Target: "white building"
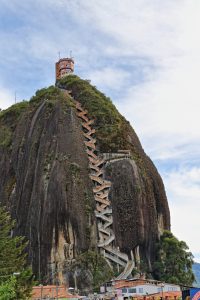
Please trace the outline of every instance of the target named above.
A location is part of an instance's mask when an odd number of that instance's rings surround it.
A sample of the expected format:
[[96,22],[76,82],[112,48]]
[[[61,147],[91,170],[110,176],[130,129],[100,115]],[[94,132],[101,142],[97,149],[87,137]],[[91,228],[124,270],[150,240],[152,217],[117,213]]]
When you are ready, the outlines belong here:
[[163,283],[155,281],[150,281],[146,280],[143,282],[142,283],[140,279],[139,281],[134,282],[133,281],[132,286],[124,286],[120,288],[116,288],[116,290],[117,294],[122,296],[124,298],[123,299],[136,296],[144,296],[161,293],[174,292],[179,292],[181,291],[180,286],[172,284],[167,283]]
[[102,293],[107,293],[112,294],[117,296],[118,300],[130,299],[133,297],[138,298],[146,296],[146,297],[155,295],[164,298],[167,296],[171,296],[175,298],[181,294],[181,291],[180,286],[174,284],[166,283],[154,280],[140,279],[129,279],[131,280],[125,279],[127,280],[119,280],[107,283],[101,290]]

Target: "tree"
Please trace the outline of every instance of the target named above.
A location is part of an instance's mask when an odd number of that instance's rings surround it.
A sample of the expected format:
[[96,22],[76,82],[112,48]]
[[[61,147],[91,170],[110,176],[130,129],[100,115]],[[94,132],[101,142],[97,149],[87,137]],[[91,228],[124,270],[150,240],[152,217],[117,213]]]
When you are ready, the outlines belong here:
[[79,284],[87,286],[89,282],[89,280],[92,285],[93,291],[99,291],[99,288],[101,284],[105,282],[110,281],[113,276],[113,272],[103,256],[95,251],[89,250],[79,255],[76,259],[76,261],[69,266],[70,271],[75,275],[78,273],[79,275]]
[[13,276],[11,277],[5,282],[0,285],[0,300],[12,300],[17,299],[16,296],[16,278]]
[[[15,221],[12,220],[10,215],[5,208],[0,207],[0,300],[4,298],[1,298],[3,294],[6,290],[11,293],[11,298],[5,298],[6,299],[28,299],[32,289],[34,283],[33,276],[31,269],[27,266],[26,257],[26,253],[25,249],[27,245],[25,241],[24,237],[18,236],[14,237],[12,234],[13,229],[15,225]],[[15,294],[13,294],[13,289],[14,291]]]
[[155,279],[163,281],[177,284],[181,284],[191,286],[195,279],[192,269],[193,261],[193,257],[192,253],[188,251],[188,245],[183,241],[179,241],[172,233],[168,231],[164,231],[163,235],[162,235],[158,244],[157,245],[157,249],[156,260],[154,264],[154,268],[153,272]]

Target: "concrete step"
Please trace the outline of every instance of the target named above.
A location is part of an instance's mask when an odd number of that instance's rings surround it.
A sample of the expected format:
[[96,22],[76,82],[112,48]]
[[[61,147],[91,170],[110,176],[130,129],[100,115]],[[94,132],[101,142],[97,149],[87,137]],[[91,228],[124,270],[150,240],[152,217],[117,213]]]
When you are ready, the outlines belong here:
[[84,110],[81,105],[78,101],[75,101],[76,105],[76,109],[83,112]]
[[93,181],[97,182],[102,185],[107,185],[105,186],[111,187],[111,182],[106,180],[103,180],[102,178],[95,175],[90,175],[90,177]]
[[103,241],[101,241],[98,243],[98,247],[104,247],[110,244],[115,238],[114,234],[113,236],[112,234],[111,236]]
[[109,199],[103,198],[96,195],[95,196],[95,200],[100,203],[110,205],[110,203]]
[[105,198],[103,199],[108,198],[109,192],[107,189],[106,191],[102,192],[95,193],[97,194],[95,195],[101,198]]
[[97,173],[91,174],[97,176],[98,177],[102,176],[104,172],[103,171],[102,169],[98,169],[100,170],[95,172]]
[[85,138],[86,138],[91,142],[95,144],[96,143],[96,139],[92,137],[92,136],[84,132],[83,134]]
[[95,201],[101,206],[103,204],[107,206],[110,206],[111,203],[110,202],[108,199],[104,199],[98,198],[95,196]]
[[85,137],[90,136],[96,132],[95,129],[91,129],[91,131],[86,133],[84,131],[83,134],[86,135],[88,135]]
[[94,188],[93,187],[93,192],[96,193],[108,188],[110,188],[110,184],[103,184],[99,186],[98,186]]
[[95,159],[89,156],[90,157],[88,157],[90,162],[96,166],[98,167],[99,166],[103,164],[104,164],[105,161],[103,159],[99,159],[97,156]]
[[77,116],[83,120],[87,123],[89,120],[87,116],[86,117],[84,110],[83,112],[79,112],[78,111]]
[[[97,212],[95,212],[95,216],[100,219],[108,223],[109,224],[106,224],[105,223],[104,228],[106,228],[111,225],[113,223],[113,219],[112,216],[108,217],[103,214],[102,215],[102,211],[101,213]],[[105,225],[109,225],[107,226]]]
[[128,258],[127,254],[120,252],[120,250],[117,250],[117,249],[110,246],[108,246],[104,248],[106,251],[110,253],[119,257],[127,263],[128,262]]
[[107,206],[107,204],[103,204],[99,205],[97,203],[96,208],[97,212],[101,213]]
[[102,214],[106,215],[109,214],[107,215],[112,215],[112,208],[106,208],[102,213]]
[[82,127],[83,127],[89,131],[89,132],[93,129],[88,125],[88,121],[87,123],[82,123]]
[[88,113],[88,111],[84,109],[82,111],[78,113],[80,116],[85,115],[89,114]]
[[90,141],[84,141],[85,145],[90,148],[94,150],[96,149],[96,147],[94,143]]
[[98,158],[98,156],[91,150],[87,149],[86,151],[88,155],[92,157],[97,160]]
[[134,261],[130,260],[129,260],[126,265],[125,269],[124,270],[116,279],[118,280],[123,279],[127,279],[131,274],[131,273],[133,270],[135,266],[135,265]]
[[[104,228],[103,224],[98,224],[98,230],[102,233],[108,236],[114,235],[114,233],[112,229],[108,228],[109,229]],[[112,249],[112,248],[108,246],[108,248]]]
[[119,264],[120,266],[125,267],[126,265],[126,263],[119,258],[120,257],[114,256],[111,254],[105,252],[104,257],[115,263]]

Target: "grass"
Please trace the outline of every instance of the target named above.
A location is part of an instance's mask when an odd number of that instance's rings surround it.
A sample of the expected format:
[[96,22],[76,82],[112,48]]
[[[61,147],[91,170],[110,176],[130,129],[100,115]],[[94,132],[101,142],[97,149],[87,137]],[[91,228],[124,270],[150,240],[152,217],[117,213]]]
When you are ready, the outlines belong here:
[[30,99],[30,103],[32,103],[36,104],[41,102],[42,101],[46,100],[49,105],[49,106],[53,106],[58,100],[69,106],[74,106],[73,102],[72,102],[70,97],[66,97],[62,91],[57,87],[53,86],[49,86],[51,87],[41,89],[37,91],[36,90],[35,96],[34,96]]
[[6,110],[2,110],[0,113],[0,120],[2,120],[2,121],[6,119],[12,118],[14,119],[18,119],[22,113],[26,110],[29,105],[29,102],[27,101],[23,101],[18,103],[17,103],[13,105],[7,109]]
[[76,100],[80,101],[83,106],[88,110],[90,117],[95,119],[96,136],[99,142],[100,147],[102,152],[113,151],[113,152],[119,149],[122,149],[126,147],[126,129],[128,122],[120,114],[115,107],[110,99],[100,92],[86,80],[82,80],[78,77],[74,75],[70,75],[57,82],[57,87],[65,88],[72,91],[72,93]]
[[6,147],[6,148],[10,146],[12,141],[12,132],[9,127],[4,126],[0,126],[0,146],[5,147]]

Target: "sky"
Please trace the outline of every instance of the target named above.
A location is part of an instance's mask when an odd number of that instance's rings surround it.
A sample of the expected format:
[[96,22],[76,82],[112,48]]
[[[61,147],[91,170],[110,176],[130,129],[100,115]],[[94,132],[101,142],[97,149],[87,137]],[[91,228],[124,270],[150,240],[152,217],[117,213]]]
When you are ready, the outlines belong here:
[[84,79],[90,79],[92,84],[110,97],[119,110],[131,123],[139,137],[145,151],[152,159],[163,179],[170,207],[172,231],[179,239],[186,241],[196,260],[200,262],[200,153],[200,32],[200,0],[194,0],[108,0],[19,0],[0,0],[0,108],[5,109],[14,103],[16,94],[17,101],[28,99],[39,89],[55,83],[55,63],[58,59],[58,52],[63,57],[69,56],[71,50],[75,61],[75,73]]

